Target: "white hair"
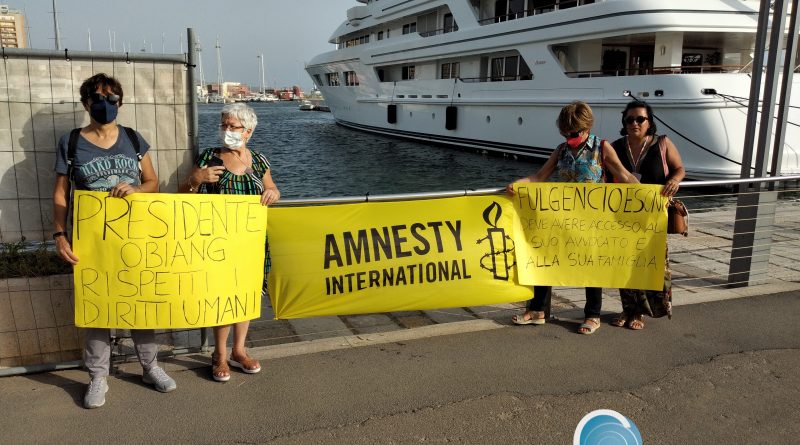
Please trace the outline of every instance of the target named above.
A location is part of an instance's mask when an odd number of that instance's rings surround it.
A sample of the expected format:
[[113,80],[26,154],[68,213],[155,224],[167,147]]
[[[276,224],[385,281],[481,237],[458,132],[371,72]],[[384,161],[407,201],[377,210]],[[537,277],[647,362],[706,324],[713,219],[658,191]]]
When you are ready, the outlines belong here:
[[237,118],[245,129],[254,130],[257,124],[257,116],[253,109],[249,106],[243,103],[233,103],[224,106],[221,111],[222,118],[227,117]]

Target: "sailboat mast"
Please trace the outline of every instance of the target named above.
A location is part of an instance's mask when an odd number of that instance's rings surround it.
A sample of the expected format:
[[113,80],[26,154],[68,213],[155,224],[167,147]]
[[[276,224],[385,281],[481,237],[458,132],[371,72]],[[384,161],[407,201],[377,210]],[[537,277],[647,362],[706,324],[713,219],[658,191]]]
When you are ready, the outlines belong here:
[[261,95],[265,94],[265,80],[264,61],[264,57],[262,52],[259,57],[260,59],[261,82]]
[[218,93],[220,96],[224,96],[223,93],[222,82],[223,84],[223,78],[221,62],[221,53],[220,51],[221,47],[219,41],[219,36],[217,36],[215,45],[217,62],[217,77]]

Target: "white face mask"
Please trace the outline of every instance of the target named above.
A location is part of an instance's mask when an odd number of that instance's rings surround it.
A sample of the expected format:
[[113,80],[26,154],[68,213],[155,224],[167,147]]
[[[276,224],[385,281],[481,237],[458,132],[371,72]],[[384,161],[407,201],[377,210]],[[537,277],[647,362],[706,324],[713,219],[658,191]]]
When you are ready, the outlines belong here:
[[243,145],[243,141],[242,132],[233,131],[225,130],[220,130],[220,138],[226,148],[233,149],[238,148]]

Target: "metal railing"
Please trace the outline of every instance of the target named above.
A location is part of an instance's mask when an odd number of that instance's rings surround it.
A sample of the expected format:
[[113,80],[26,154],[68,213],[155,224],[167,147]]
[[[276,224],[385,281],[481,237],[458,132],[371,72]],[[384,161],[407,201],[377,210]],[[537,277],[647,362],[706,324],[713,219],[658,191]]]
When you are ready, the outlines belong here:
[[575,78],[608,77],[646,75],[679,74],[695,74],[718,73],[738,73],[743,71],[748,65],[683,65],[679,66],[672,66],[622,69],[580,71],[568,71],[564,73],[569,77]]

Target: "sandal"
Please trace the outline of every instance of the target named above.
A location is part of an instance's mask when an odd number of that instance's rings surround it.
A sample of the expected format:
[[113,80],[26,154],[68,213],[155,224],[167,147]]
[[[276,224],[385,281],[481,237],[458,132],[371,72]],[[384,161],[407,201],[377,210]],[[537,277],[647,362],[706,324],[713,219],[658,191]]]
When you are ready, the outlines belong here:
[[600,328],[600,318],[586,318],[579,328],[577,332],[586,335],[590,335]]
[[217,356],[212,355],[211,359],[212,363],[212,376],[215,381],[220,382],[226,382],[230,380],[231,376],[229,367],[226,361]]
[[261,368],[260,364],[257,360],[253,359],[246,355],[241,360],[235,360],[232,355],[228,362],[232,366],[238,368],[245,373],[250,374],[255,374],[261,371]]
[[628,323],[628,328],[634,330],[641,330],[644,328],[644,324],[643,317],[642,315],[635,315]]
[[631,317],[625,312],[621,312],[611,320],[610,324],[613,326],[618,327],[623,327],[627,326]]
[[[542,325],[546,323],[546,320],[543,312],[531,311],[523,314],[514,315],[511,320],[513,324],[518,325]],[[541,317],[534,317],[534,314],[541,314]],[[526,313],[528,316],[526,319]]]

